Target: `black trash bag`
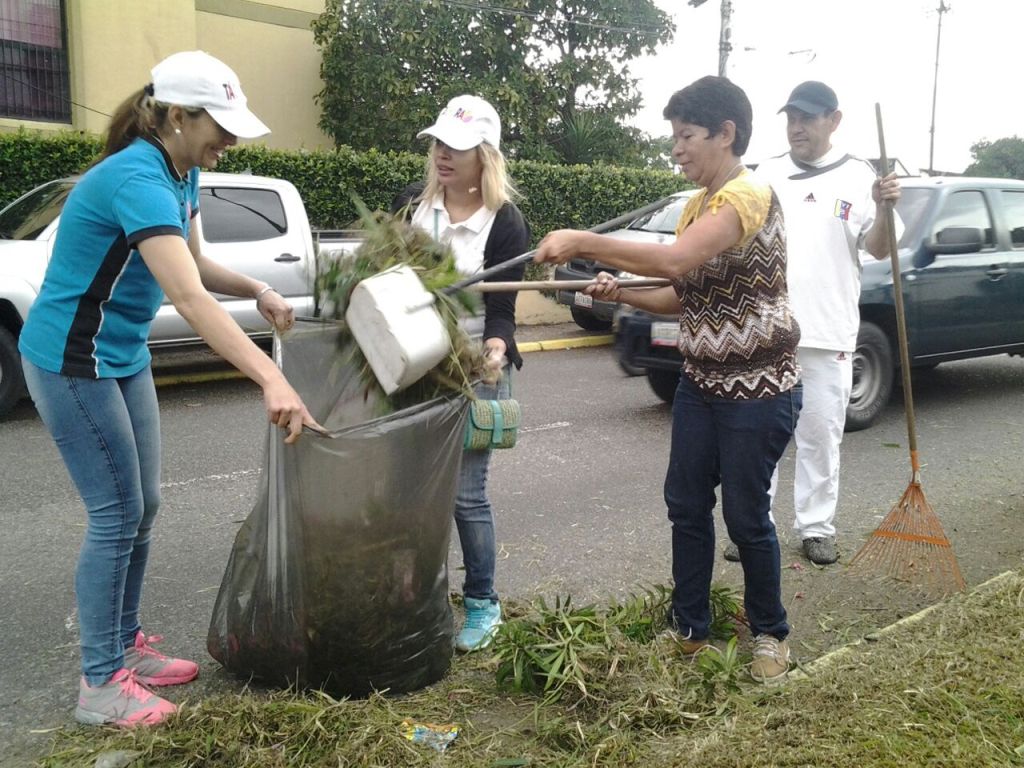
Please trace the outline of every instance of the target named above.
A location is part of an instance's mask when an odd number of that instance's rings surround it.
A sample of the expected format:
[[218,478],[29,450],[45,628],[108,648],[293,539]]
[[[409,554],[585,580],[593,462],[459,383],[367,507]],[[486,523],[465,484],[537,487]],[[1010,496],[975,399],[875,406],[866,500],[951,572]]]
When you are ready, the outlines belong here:
[[363,696],[375,691],[406,692],[437,682],[448,670],[453,652],[453,620],[449,603],[446,561],[468,403],[464,397],[441,398],[382,417],[355,369],[337,349],[337,331],[318,322],[301,322],[277,350],[285,374],[330,436],[320,437],[308,432],[294,445],[284,446],[282,430],[268,427],[265,468],[258,501],[238,533],[216,601],[208,635],[208,652],[229,671],[276,685],[323,689],[335,696]]

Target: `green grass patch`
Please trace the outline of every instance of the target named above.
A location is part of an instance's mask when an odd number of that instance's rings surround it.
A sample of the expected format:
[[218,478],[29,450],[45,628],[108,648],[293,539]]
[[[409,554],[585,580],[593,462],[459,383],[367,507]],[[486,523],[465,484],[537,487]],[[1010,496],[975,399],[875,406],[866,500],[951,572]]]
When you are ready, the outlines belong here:
[[[569,598],[527,606],[509,605],[511,615],[491,651],[457,658],[448,677],[433,687],[410,695],[339,701],[319,694],[245,692],[183,705],[179,716],[163,727],[130,731],[70,727],[60,733],[42,766],[92,766],[103,753],[133,754],[137,766],[495,766],[838,766],[1024,766],[1024,609],[1024,577],[1015,573],[985,589],[949,599],[922,618],[874,635],[875,639],[809,668],[808,676],[768,690],[747,681],[749,636],[736,621],[735,595],[719,588],[714,601],[717,626],[742,630],[694,658],[682,657],[663,631],[667,590],[659,587],[607,607],[575,606]],[[459,725],[460,735],[443,754],[404,737],[402,723],[406,721]]]

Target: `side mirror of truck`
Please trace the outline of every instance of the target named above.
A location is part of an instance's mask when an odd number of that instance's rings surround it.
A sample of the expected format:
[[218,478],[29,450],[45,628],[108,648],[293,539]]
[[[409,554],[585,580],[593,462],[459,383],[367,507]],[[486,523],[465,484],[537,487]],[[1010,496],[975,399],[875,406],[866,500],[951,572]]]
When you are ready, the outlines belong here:
[[943,229],[936,233],[930,241],[928,247],[934,254],[960,254],[977,252],[982,249],[984,242],[983,233],[980,228],[954,226]]
[[918,268],[926,267],[934,261],[936,255],[949,255],[973,253],[981,251],[984,244],[983,232],[980,228],[952,226],[942,229],[926,240],[923,247],[914,258],[914,266]]

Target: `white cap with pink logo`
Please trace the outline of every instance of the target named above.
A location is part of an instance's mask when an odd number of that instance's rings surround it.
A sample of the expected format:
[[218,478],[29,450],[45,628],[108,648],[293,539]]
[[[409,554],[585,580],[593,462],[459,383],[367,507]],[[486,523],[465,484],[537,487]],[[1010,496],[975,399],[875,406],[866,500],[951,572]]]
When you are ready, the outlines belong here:
[[499,117],[493,106],[482,98],[471,95],[461,95],[450,100],[433,125],[418,133],[417,138],[431,136],[453,149],[462,151],[474,148],[484,142],[499,149],[501,126]]
[[249,109],[237,75],[225,63],[202,51],[186,51],[174,54],[164,59],[151,70],[153,98],[161,103],[204,109],[223,129],[240,138],[253,138],[270,133],[270,129]]

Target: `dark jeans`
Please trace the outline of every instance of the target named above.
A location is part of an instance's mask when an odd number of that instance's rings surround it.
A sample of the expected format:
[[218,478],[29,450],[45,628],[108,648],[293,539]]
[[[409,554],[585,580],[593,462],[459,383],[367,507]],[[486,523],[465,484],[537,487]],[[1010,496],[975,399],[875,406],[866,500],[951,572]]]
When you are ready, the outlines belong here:
[[721,486],[723,516],[731,539],[737,544],[744,573],[744,604],[753,634],[770,634],[782,640],[790,632],[781,598],[780,554],[774,525],[769,516],[770,502],[769,489],[773,472],[793,433],[802,402],[801,385],[774,397],[751,400],[731,400],[706,396],[683,374],[674,400],[671,451],[664,492],[672,527],[673,619],[680,632],[697,640],[708,637],[710,629],[710,588],[716,549],[713,516],[717,488]]

